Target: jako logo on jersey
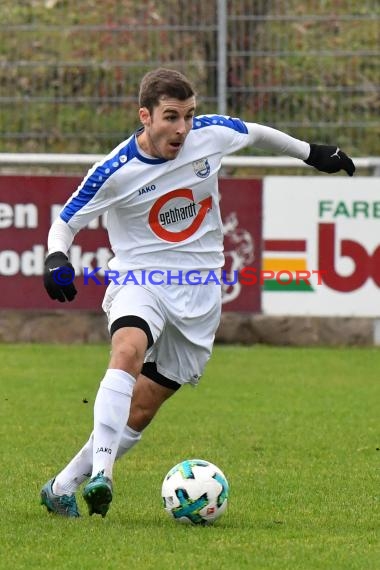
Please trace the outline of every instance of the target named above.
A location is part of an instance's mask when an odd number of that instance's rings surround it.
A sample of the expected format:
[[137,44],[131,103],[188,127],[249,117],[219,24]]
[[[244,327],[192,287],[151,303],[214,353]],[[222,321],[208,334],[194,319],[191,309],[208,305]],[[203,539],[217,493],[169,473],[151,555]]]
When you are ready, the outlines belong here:
[[[212,207],[212,200],[211,195],[196,204],[194,200],[193,192],[191,189],[181,188],[172,191],[159,198],[155,203],[150,211],[148,221],[153,232],[160,238],[166,241],[173,242],[180,242],[185,240],[194,234],[199,228],[207,213]],[[166,228],[182,220],[187,220],[191,220],[190,224],[187,228],[177,231]],[[179,207],[175,206],[170,207],[169,202],[178,198],[182,198],[189,201],[187,205]]]
[[197,160],[192,163],[195,174],[199,177],[204,178],[208,177],[211,169],[207,158],[202,158],[204,159]]
[[156,185],[154,184],[147,186],[140,189],[139,188],[138,195],[139,196],[149,192],[156,190]]

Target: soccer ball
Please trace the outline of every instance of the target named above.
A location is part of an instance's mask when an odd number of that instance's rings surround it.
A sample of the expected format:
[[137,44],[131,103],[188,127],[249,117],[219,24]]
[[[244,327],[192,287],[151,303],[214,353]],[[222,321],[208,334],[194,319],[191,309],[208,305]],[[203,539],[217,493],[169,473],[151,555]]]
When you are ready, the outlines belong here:
[[210,524],[220,517],[226,509],[229,491],[229,487],[226,477],[218,467],[208,461],[199,459],[192,459],[183,461],[172,468],[165,477],[162,486],[162,497],[166,512],[178,522],[191,523],[198,525]]

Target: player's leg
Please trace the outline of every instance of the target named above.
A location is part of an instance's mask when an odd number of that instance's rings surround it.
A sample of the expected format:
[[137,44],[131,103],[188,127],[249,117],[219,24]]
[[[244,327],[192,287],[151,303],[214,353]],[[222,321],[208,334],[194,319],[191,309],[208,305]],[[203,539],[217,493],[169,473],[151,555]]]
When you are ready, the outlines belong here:
[[[131,443],[136,442],[141,435],[142,430],[148,425],[164,402],[181,386],[157,373],[154,363],[149,363],[142,368],[146,374],[150,374],[154,379],[150,378],[143,374],[139,375],[133,391],[133,395],[128,408],[128,418],[123,414],[124,427],[119,424],[120,434],[116,440],[115,427],[108,418],[111,413],[113,420],[120,407],[119,401],[116,408],[110,409],[110,399],[109,395],[105,398],[104,394],[100,394],[99,411],[95,402],[95,415],[93,446],[93,455],[92,478],[83,490],[83,495],[89,507],[89,514],[97,513],[105,516],[112,498],[112,468],[116,457],[120,457],[131,448]],[[113,350],[110,365],[112,370],[119,370],[121,366],[125,366],[128,362],[124,361],[125,355],[119,353],[125,350],[114,350],[114,347],[124,343],[121,342],[130,336],[123,333],[114,335]],[[98,417],[103,417],[103,423],[98,424],[98,441],[96,441],[97,428],[96,415],[98,410]],[[107,408],[102,416],[102,406],[105,399]],[[99,450],[103,455],[100,461],[96,461]],[[108,456],[103,453],[108,445]],[[127,404],[121,402],[125,409]],[[107,417],[107,425],[104,421]],[[119,423],[121,414],[119,413]],[[114,444],[114,449],[110,446]]]
[[[65,495],[69,496],[75,494],[80,486],[91,477],[92,470],[93,444],[93,431],[88,440],[80,450],[73,458],[55,477],[51,485],[51,489],[54,495],[60,496]],[[117,460],[136,445],[141,440],[141,431],[133,430],[127,424],[123,431],[116,457]]]
[[100,385],[94,408],[93,450],[91,479],[84,488],[83,495],[88,505],[90,514],[97,513],[105,516],[112,498],[112,472],[123,431],[128,421],[133,390],[144,361],[146,351],[153,346],[159,337],[165,325],[165,315],[155,292],[133,284],[116,287],[116,291],[111,290],[106,296],[103,307],[107,313],[111,338],[111,356],[107,371]]
[[[158,302],[154,294],[140,287],[126,286],[115,288],[110,286],[105,297],[103,308],[107,314],[112,342],[111,357],[108,368],[99,388],[94,407],[94,430],[89,440],[69,465],[69,472],[58,478],[61,488],[53,479],[45,485],[41,494],[42,503],[50,510],[64,514],[57,509],[49,507],[53,499],[56,504],[60,499],[54,493],[52,488],[54,484],[56,493],[64,493],[71,500],[77,486],[87,477],[89,468],[94,479],[100,474],[96,485],[86,486],[85,495],[88,499],[90,513],[97,512],[104,515],[107,508],[97,510],[93,508],[91,497],[97,494],[92,492],[100,481],[100,489],[107,496],[108,504],[112,498],[112,469],[123,433],[126,427],[135,380],[141,369],[147,347],[152,346],[159,336],[163,328],[165,320]],[[130,428],[124,439],[127,447],[132,445],[133,440],[139,441],[140,435],[137,431]],[[92,456],[89,463],[88,458],[90,451]],[[47,492],[51,496],[46,498]]]
[[[174,383],[172,388],[161,385],[141,373],[137,379],[133,393],[128,423],[124,428],[121,437],[118,450],[116,454],[116,460],[132,449],[141,439],[142,432],[155,415],[161,406],[169,397],[175,393],[180,386]],[[76,492],[80,485],[90,477],[92,472],[93,441],[94,439],[92,432],[91,436],[82,448],[68,464],[57,475],[54,480],[52,487],[53,493],[57,495],[71,495]],[[154,369],[153,363],[149,363],[148,368]]]
[[94,410],[94,425],[93,444],[94,450],[93,457],[92,476],[96,476],[100,472],[112,480],[112,471],[122,432],[128,420],[132,395],[135,385],[136,379],[141,371],[148,342],[145,332],[141,329],[133,327],[122,327],[113,333],[112,340],[111,356],[107,372],[101,382],[95,401]]
[[[79,513],[75,497],[76,492],[81,484],[91,476],[93,463],[93,432],[83,447],[55,478],[46,483],[41,493],[42,504],[46,506],[50,512],[54,512],[61,515],[71,517],[78,517]],[[153,418],[163,403],[175,393],[180,386],[175,383],[172,389],[161,385],[140,373],[137,379],[133,393],[128,424],[124,426],[116,456],[116,461],[127,453],[140,441],[143,431]],[[154,365],[149,364],[148,369]]]
[[[128,420],[123,429],[119,441],[119,445],[115,455],[115,459],[120,457],[137,443],[141,437],[141,433],[149,424],[163,403],[175,393],[180,388],[180,384],[174,382],[158,373],[154,362],[150,362],[143,365],[142,369],[144,373],[139,374],[134,387],[129,411]],[[88,457],[87,449],[96,445],[94,433],[89,441],[84,454]],[[92,465],[92,474],[98,473],[96,466]],[[120,365],[120,361],[116,360],[117,364]],[[115,362],[111,357],[111,363]]]
[[165,401],[171,397],[180,388],[180,384],[169,379],[158,372],[155,362],[148,362],[143,365],[142,372],[139,376],[135,386],[131,406],[127,427],[131,428],[137,433],[142,432],[149,424]]
[[112,480],[113,468],[123,431],[129,417],[132,395],[137,377],[142,367],[146,350],[148,345],[148,339],[144,329],[132,326],[123,326],[114,331],[112,338],[112,345],[111,356],[108,369],[99,387],[94,406],[93,450],[91,479],[84,489],[83,496],[87,503],[90,515],[95,513],[105,516],[112,500]]
[[76,489],[88,476],[90,468],[92,477],[84,491],[84,497],[89,507],[90,514],[97,513],[105,516],[112,498],[112,470],[122,435],[128,419],[135,380],[141,370],[148,342],[146,333],[142,329],[134,327],[122,327],[116,331],[112,338],[112,350],[109,366],[100,384],[95,401],[94,410],[94,428],[89,440],[63,471],[54,479],[49,481],[41,490],[41,502],[51,512],[71,517],[79,515],[74,493]]

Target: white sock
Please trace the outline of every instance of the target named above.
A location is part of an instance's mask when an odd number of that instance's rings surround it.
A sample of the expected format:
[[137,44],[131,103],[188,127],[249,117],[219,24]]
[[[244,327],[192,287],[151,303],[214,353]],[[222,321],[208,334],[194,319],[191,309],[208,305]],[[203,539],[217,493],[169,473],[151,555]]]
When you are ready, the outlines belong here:
[[122,434],[120,441],[118,450],[116,455],[116,459],[119,459],[126,453],[135,445],[139,442],[142,436],[142,433],[135,430],[126,425]]
[[93,442],[93,432],[86,443],[73,459],[69,463],[56,477],[52,489],[55,494],[59,495],[75,493],[78,488],[84,481],[90,477],[92,470]]
[[[93,444],[93,432],[86,443],[73,459],[69,463],[56,477],[53,486],[53,493],[60,495],[66,494],[70,495],[76,492],[80,485],[90,477],[92,472]],[[116,460],[119,459],[141,440],[142,433],[135,430],[126,425],[123,431],[116,456]]]
[[96,398],[94,408],[94,423],[93,456],[92,477],[96,476],[100,471],[112,480],[112,472],[122,433],[127,422],[129,415],[131,400],[135,379],[128,373],[122,370],[114,369],[108,369],[100,385]]

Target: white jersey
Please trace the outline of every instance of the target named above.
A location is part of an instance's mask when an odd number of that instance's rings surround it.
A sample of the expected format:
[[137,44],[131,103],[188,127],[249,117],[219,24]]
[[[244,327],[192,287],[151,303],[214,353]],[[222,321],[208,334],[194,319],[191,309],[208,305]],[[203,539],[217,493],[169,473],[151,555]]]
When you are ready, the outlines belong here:
[[[255,142],[253,124],[234,118],[217,115],[205,115],[193,118],[193,127],[186,138],[182,148],[174,160],[149,157],[141,153],[136,140],[138,132],[120,144],[100,162],[95,164],[76,191],[67,202],[60,213],[61,218],[74,233],[84,227],[94,218],[107,211],[107,226],[110,243],[114,256],[109,265],[111,269],[122,273],[129,270],[159,268],[157,269],[214,270],[224,265],[222,222],[220,214],[217,177],[223,157]],[[302,158],[308,154],[309,144],[287,138],[305,146],[295,152]]]

